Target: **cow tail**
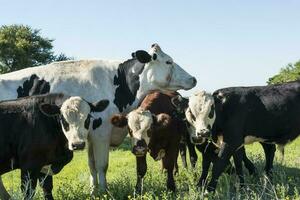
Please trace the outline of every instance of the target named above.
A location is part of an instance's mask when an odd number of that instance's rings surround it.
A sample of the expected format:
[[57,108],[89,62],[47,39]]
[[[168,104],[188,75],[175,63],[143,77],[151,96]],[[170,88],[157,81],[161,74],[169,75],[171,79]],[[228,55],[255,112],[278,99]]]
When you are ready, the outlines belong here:
[[11,199],[10,195],[9,195],[4,186],[0,175],[0,199],[3,200],[7,200]]

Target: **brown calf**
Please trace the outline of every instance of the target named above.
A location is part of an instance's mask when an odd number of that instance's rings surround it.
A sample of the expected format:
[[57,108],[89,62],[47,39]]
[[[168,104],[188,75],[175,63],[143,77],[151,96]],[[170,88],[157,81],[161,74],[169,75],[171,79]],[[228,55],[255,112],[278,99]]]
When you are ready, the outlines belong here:
[[146,96],[137,109],[131,112],[127,116],[121,115],[114,115],[111,120],[112,124],[119,127],[123,127],[128,125],[129,132],[133,140],[133,147],[132,152],[136,155],[137,169],[137,179],[136,190],[140,193],[142,180],[147,170],[146,156],[147,150],[153,159],[158,160],[162,159],[163,168],[167,170],[167,188],[175,192],[175,183],[173,175],[174,167],[176,163],[179,149],[179,144],[182,134],[186,129],[184,122],[176,115],[176,110],[171,101],[172,98],[179,94],[174,92],[164,93],[153,91]]

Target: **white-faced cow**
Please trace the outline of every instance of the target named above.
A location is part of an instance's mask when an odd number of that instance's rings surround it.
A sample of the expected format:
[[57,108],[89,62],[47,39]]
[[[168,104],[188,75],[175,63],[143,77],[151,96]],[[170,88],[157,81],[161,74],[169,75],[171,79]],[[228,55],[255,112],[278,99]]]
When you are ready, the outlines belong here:
[[186,127],[182,119],[178,118],[175,107],[171,104],[171,98],[179,94],[175,92],[163,93],[156,91],[149,93],[144,99],[136,110],[131,111],[127,116],[123,115],[114,115],[111,120],[112,124],[118,127],[123,127],[128,126],[128,129],[133,141],[133,147],[132,152],[136,155],[137,167],[137,178],[136,191],[140,193],[142,180],[147,170],[146,157],[147,150],[155,161],[162,159],[163,168],[167,170],[167,188],[173,191],[175,190],[175,183],[173,175],[174,168],[177,163],[177,159],[179,148],[179,143],[182,136],[186,129]]
[[[5,173],[15,169],[21,169],[21,176],[22,182],[21,187],[26,199],[31,198],[37,182],[37,178],[42,178],[41,173],[44,166],[55,165],[49,169],[53,170],[57,164],[59,166],[67,164],[72,158],[72,151],[78,149],[83,149],[88,136],[89,130],[93,128],[90,122],[91,112],[101,112],[108,106],[109,100],[102,100],[94,104],[90,103],[79,97],[75,96],[71,97],[60,93],[59,94],[53,93],[54,94],[40,95],[20,98],[15,100],[0,101],[0,176]],[[52,178],[47,180],[43,185],[45,195],[45,199],[53,199],[51,192],[52,188]],[[0,178],[0,194],[1,199],[8,199],[9,197]]]
[[[219,137],[216,142],[208,140],[208,139],[196,133],[196,124],[197,120],[195,115],[187,116],[191,114],[185,112],[191,112],[187,109],[189,109],[189,99],[182,97],[179,95],[172,98],[172,104],[176,107],[176,111],[178,114],[184,121],[186,125],[188,136],[186,140],[192,144],[188,144],[189,149],[197,148],[201,152],[202,156],[202,172],[197,185],[201,187],[205,185],[210,165],[216,161],[219,151],[220,146],[222,141],[222,137]],[[243,161],[246,167],[250,174],[256,174],[256,169],[254,165],[247,157],[245,152],[244,147],[242,147],[243,155]],[[192,99],[191,102],[197,102],[197,106],[208,106],[204,104],[198,98],[199,102],[192,98],[194,97],[199,97],[205,93],[201,92],[189,97]],[[228,161],[226,169],[226,173],[231,173],[234,171],[232,166],[230,162]],[[211,113],[207,113],[210,119],[214,117],[214,112],[209,112]],[[198,111],[203,109],[198,107],[193,109]],[[237,168],[236,172],[239,173],[240,168]],[[208,123],[209,128],[212,124]],[[234,163],[237,165],[239,164]]]
[[[210,135],[215,139],[222,134],[223,140],[218,158],[213,167],[213,171],[212,178],[209,184],[209,190],[214,190],[217,184],[218,178],[224,170],[224,161],[228,160],[234,154],[240,163],[243,146],[257,141],[262,143],[265,152],[266,160],[266,165],[265,169],[268,175],[272,169],[275,150],[274,143],[282,147],[296,138],[297,138],[300,132],[300,122],[298,116],[300,109],[300,81],[295,81],[282,84],[265,86],[249,87],[236,87],[220,89],[216,91],[212,95],[205,93],[190,98],[190,102],[186,113],[187,117],[196,119],[197,117],[203,126],[198,126],[195,132],[198,132],[200,136],[206,137]],[[202,107],[201,113],[196,111],[199,107],[200,102],[211,106]],[[210,112],[214,112],[216,116],[214,120],[207,119]],[[191,124],[197,127],[195,119]],[[206,122],[211,121],[210,127]]]
[[[122,143],[127,133],[126,129],[114,128],[110,123],[110,117],[115,113],[127,113],[136,107],[150,90],[176,90],[183,89],[187,90],[193,88],[196,84],[196,79],[183,70],[169,55],[165,54],[157,44],[153,44],[149,52],[140,50],[133,53],[133,58],[121,63],[114,61],[93,60],[71,61],[60,62],[38,67],[34,67],[6,74],[0,76],[0,100],[13,99],[20,95],[18,91],[31,91],[27,88],[36,85],[29,80],[33,75],[49,83],[50,92],[62,92],[74,96],[80,96],[89,101],[96,101],[103,98],[107,99],[111,102],[105,112],[93,114],[93,117],[98,120],[102,119],[102,124],[101,128],[96,121],[90,134],[88,148],[89,166],[91,174],[91,179],[92,191],[95,192],[99,182],[101,189],[106,189],[106,173],[108,165],[109,151],[110,146],[117,146]],[[47,89],[48,85],[43,85],[40,89]]]

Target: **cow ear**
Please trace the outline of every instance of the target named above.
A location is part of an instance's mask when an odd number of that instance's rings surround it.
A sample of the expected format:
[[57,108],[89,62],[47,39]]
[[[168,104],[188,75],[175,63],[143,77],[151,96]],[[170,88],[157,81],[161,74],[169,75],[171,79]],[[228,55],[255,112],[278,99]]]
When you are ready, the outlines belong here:
[[184,112],[185,110],[188,106],[188,99],[186,98],[184,98],[180,95],[176,95],[178,96],[173,97],[171,100],[172,103],[175,108],[181,112]]
[[150,62],[152,58],[150,54],[147,52],[143,50],[139,50],[134,53],[132,53],[132,57],[137,59],[138,61],[142,63],[146,63]]
[[154,124],[154,128],[157,130],[164,129],[170,126],[171,122],[171,116],[167,114],[163,113],[162,113],[160,114],[159,114],[155,116],[153,116]]
[[56,116],[60,114],[60,107],[54,104],[50,104],[45,103],[41,104],[39,106],[40,111],[45,115],[49,117],[51,117]]
[[97,102],[93,103],[89,103],[91,110],[91,112],[101,112],[105,110],[109,104],[109,100],[108,100],[104,99],[106,100],[101,100]]
[[112,124],[117,127],[122,128],[126,126],[127,126],[128,122],[127,117],[123,115],[120,114],[116,114],[112,116],[111,121]]

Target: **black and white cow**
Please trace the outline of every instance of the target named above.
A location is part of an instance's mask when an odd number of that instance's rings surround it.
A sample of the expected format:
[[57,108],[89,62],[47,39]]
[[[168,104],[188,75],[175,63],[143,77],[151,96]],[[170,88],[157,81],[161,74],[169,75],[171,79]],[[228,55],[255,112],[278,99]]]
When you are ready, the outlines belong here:
[[[172,98],[172,103],[176,108],[178,115],[185,121],[186,125],[187,133],[188,135],[186,140],[190,142],[189,149],[197,148],[201,152],[202,156],[202,172],[197,185],[201,187],[205,185],[210,166],[217,160],[217,158],[222,140],[222,136],[220,136],[216,142],[210,141],[204,137],[199,136],[195,130],[195,124],[197,120],[193,115],[191,118],[187,119],[186,114],[184,114],[188,111],[189,103],[189,99],[182,97],[179,95]],[[243,157],[243,162],[245,166],[249,172],[249,174],[256,174],[256,169],[253,163],[247,158],[246,153],[244,147],[242,147]],[[228,160],[226,170],[227,173],[231,173],[234,171],[232,166]],[[210,112],[208,118],[209,119],[214,118],[214,112]],[[207,126],[213,126],[209,121]],[[241,167],[236,170],[238,174]],[[191,97],[197,96],[198,98],[198,94]],[[238,166],[240,164],[234,163]],[[200,109],[199,106],[196,110]],[[204,93],[199,93],[200,95]]]
[[[41,176],[41,172],[45,173],[44,166],[55,165],[47,169],[50,174],[56,173],[61,169],[61,165],[67,164],[73,157],[72,151],[78,149],[83,149],[89,132],[92,128],[91,120],[91,112],[101,112],[108,106],[109,100],[102,100],[94,104],[90,103],[78,96],[68,96],[61,93],[54,94],[40,95],[20,98],[15,100],[0,101],[0,199],[9,199],[9,196],[5,189],[1,180],[1,175],[15,169],[21,169],[22,189],[25,195],[25,199],[31,198],[34,193],[38,177],[42,181],[46,199],[53,199],[51,192],[52,188],[52,178],[48,179]],[[55,168],[58,164],[59,168]]]
[[[300,120],[298,117],[300,110],[300,81],[295,81],[282,84],[265,86],[249,87],[236,87],[220,89],[216,91],[212,94],[204,93],[198,97],[190,97],[189,107],[186,113],[187,118],[192,122],[192,118],[198,118],[197,122],[192,123],[201,137],[202,136],[206,137],[212,133],[212,137],[216,139],[218,135],[223,135],[223,141],[219,155],[217,160],[213,167],[213,171],[212,178],[207,189],[214,190],[217,184],[218,178],[224,170],[224,161],[228,160],[234,153],[238,159],[241,160],[241,152],[240,150],[243,145],[258,141],[265,145],[270,145],[266,148],[264,147],[266,155],[266,170],[271,170],[273,163],[275,149],[274,144],[278,144],[281,148],[288,143],[292,141],[299,136],[300,130]],[[207,118],[210,112],[214,112],[216,116],[213,120]],[[201,101],[202,106],[200,111],[198,106]],[[212,126],[208,126],[208,122],[213,122]],[[195,98],[195,102],[191,101],[191,98]]]
[[[91,180],[92,192],[96,192],[99,182],[101,190],[106,188],[106,173],[108,165],[109,147],[121,144],[127,133],[126,129],[117,128],[112,126],[109,120],[112,115],[119,112],[126,113],[137,107],[138,104],[150,90],[176,90],[183,89],[187,90],[193,88],[196,84],[196,79],[183,70],[169,55],[165,54],[157,44],[153,44],[149,52],[140,50],[133,53],[133,58],[124,62],[97,60],[70,61],[60,62],[38,67],[34,67],[6,74],[0,75],[0,100],[13,99],[20,95],[18,91],[18,87],[31,87],[35,85],[34,83],[23,85],[26,81],[30,82],[30,77],[33,75],[37,76],[40,80],[44,80],[49,83],[50,92],[62,92],[74,96],[80,96],[89,101],[94,101],[105,98],[111,102],[105,112],[93,114],[93,117],[99,121],[95,124],[89,138],[88,152],[89,158],[89,166],[91,174]],[[103,126],[99,127],[99,122],[101,118]],[[47,89],[48,85],[38,86]],[[25,90],[30,92],[30,89]]]

